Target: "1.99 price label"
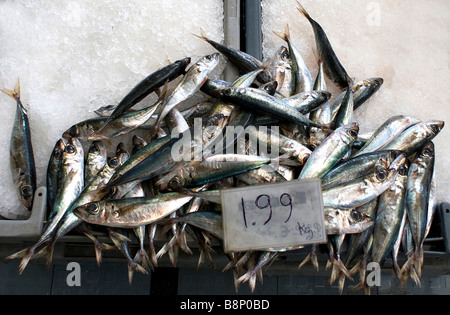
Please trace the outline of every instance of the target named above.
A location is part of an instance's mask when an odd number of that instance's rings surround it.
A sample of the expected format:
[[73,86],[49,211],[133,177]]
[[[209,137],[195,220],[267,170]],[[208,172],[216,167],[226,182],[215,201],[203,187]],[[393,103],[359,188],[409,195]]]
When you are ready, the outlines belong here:
[[281,249],[285,247],[300,246],[315,243],[322,243],[326,241],[326,236],[323,219],[323,207],[320,180],[316,179],[307,179],[273,184],[250,186],[222,191],[222,199],[224,234],[224,247],[226,252],[253,250]]

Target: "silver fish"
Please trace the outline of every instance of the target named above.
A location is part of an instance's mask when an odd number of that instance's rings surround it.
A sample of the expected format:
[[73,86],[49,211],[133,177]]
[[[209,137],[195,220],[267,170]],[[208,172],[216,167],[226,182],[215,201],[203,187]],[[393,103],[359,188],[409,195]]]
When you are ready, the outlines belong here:
[[[21,101],[20,96],[20,82],[19,79],[13,91],[6,89],[2,89],[0,90],[16,101],[16,112],[10,140],[10,164],[12,177],[19,201],[29,211],[31,211],[33,202],[34,194],[36,190],[36,168],[31,137],[31,133],[27,110],[26,110]],[[9,217],[12,219],[17,219],[17,217]]]
[[382,125],[378,127],[362,148],[353,155],[356,156],[366,153],[375,151],[380,150],[390,142],[402,133],[403,131],[412,126],[419,123],[420,121],[414,118],[407,116],[401,115],[397,115],[392,117],[385,121]]
[[338,186],[333,187],[323,191],[323,198],[324,206],[338,208],[354,208],[362,205],[372,200],[377,197],[392,185],[397,176],[399,167],[404,164],[406,158],[404,154],[400,154],[388,167],[382,162],[376,164],[375,166],[376,172],[366,177]]

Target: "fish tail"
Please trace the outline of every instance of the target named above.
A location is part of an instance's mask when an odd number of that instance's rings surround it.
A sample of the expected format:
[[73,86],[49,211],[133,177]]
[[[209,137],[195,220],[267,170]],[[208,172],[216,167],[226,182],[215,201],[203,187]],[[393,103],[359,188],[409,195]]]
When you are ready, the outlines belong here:
[[139,249],[136,254],[133,260],[134,260],[135,263],[140,264],[143,268],[147,269],[151,268],[153,271],[153,267],[152,265],[149,257],[147,253],[144,249]]
[[24,249],[5,258],[5,259],[9,260],[22,258],[22,259],[19,265],[19,274],[22,274],[27,265],[30,260],[34,255],[35,248],[33,247],[29,247]]
[[316,270],[317,271],[319,271],[319,267],[318,260],[316,253],[316,247],[317,246],[313,245],[311,250],[309,254],[306,257],[300,264],[298,268],[299,271],[306,263],[310,261]]
[[187,243],[186,231],[183,229],[178,232],[178,244],[181,249],[186,253],[192,255],[193,253],[191,249],[189,247]]
[[304,16],[309,20],[311,21],[312,19],[308,12],[306,11],[299,1],[297,1],[297,3],[299,7],[297,7],[297,10]]
[[287,23],[285,29],[284,33],[279,32],[275,31],[273,31],[273,33],[285,41],[289,41],[290,39],[290,35],[289,26]]
[[248,282],[252,293],[254,292],[256,285],[257,274],[257,270],[254,269],[249,271],[237,279],[237,281],[240,285],[240,283]]
[[12,98],[16,100],[20,100],[20,79],[18,78],[17,82],[14,88],[14,90],[6,89],[0,89],[0,91],[1,91]]

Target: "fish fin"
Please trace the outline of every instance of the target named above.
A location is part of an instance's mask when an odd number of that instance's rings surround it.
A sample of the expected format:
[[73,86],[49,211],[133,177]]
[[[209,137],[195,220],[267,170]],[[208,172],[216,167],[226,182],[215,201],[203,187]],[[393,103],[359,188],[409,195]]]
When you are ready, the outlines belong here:
[[[315,252],[315,248],[314,248],[313,248],[303,261],[300,264],[298,268],[299,271],[306,263],[310,261],[316,270],[317,271],[319,271],[319,267],[318,260],[317,256]],[[312,246],[314,247],[314,245]]]
[[309,20],[311,21],[312,19],[308,12],[306,11],[299,1],[297,1],[297,3],[299,7],[297,7],[297,10],[305,17]]
[[248,282],[252,293],[254,292],[256,286],[257,274],[257,270],[254,269],[249,271],[237,279],[237,282],[240,284],[246,282]]
[[147,253],[144,249],[139,249],[136,254],[133,260],[138,264],[140,264],[143,268],[147,269],[151,268],[153,272],[153,270],[154,270],[149,257]]
[[29,247],[24,249],[5,258],[5,259],[10,260],[14,259],[23,258],[22,259],[19,265],[19,274],[22,274],[28,263],[34,255],[34,247]]
[[18,77],[16,84],[14,88],[14,90],[6,89],[0,89],[0,91],[1,91],[12,98],[16,100],[20,100],[20,80]]

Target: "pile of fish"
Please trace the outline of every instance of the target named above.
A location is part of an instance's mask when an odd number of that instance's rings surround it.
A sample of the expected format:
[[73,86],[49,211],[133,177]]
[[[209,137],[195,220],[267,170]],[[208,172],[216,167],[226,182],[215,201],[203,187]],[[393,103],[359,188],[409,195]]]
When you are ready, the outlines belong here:
[[[223,240],[220,190],[236,187],[317,178],[322,182],[325,227],[328,237],[328,265],[331,269],[330,284],[338,280],[341,292],[345,281],[357,274],[359,281],[352,289],[370,291],[365,276],[367,263],[382,263],[391,256],[395,274],[404,284],[410,277],[419,285],[424,258],[423,244],[432,223],[435,203],[434,164],[435,157],[433,139],[445,124],[439,120],[422,121],[403,115],[391,117],[370,134],[361,134],[352,114],[378,91],[383,83],[382,78],[372,78],[354,83],[336,56],[322,27],[299,5],[298,10],[310,23],[314,31],[318,61],[318,73],[315,80],[291,40],[288,26],[280,37],[287,43],[278,49],[273,57],[263,62],[243,52],[213,41],[202,32],[200,37],[219,51],[205,56],[191,65],[191,57],[178,60],[152,73],[133,88],[117,105],[97,109],[98,116],[78,123],[67,129],[56,143],[48,163],[47,178],[48,217],[41,237],[34,245],[8,257],[21,259],[20,272],[24,270],[30,259],[45,256],[50,264],[55,243],[70,231],[81,232],[93,241],[97,260],[100,265],[103,250],[119,249],[127,259],[130,283],[135,271],[145,273],[157,266],[159,258],[166,254],[175,266],[180,251],[192,255],[189,241],[198,244],[200,264],[210,257],[214,244]],[[31,199],[36,188],[33,157],[26,113],[20,99],[19,85],[13,91],[2,90],[17,101],[18,114],[11,143],[11,158],[16,186],[25,207],[31,209]],[[305,251],[306,257],[299,267],[311,261],[318,270],[317,253],[321,244],[315,244],[303,249],[296,248],[228,253],[229,263],[225,268],[233,271],[236,286],[248,280],[252,291],[264,268],[277,259],[281,253],[293,250]],[[233,83],[211,79],[209,75],[223,57],[241,72]],[[274,157],[251,144],[251,139],[277,147],[280,156]],[[137,109],[131,108],[153,93],[159,95],[154,104]],[[239,133],[225,133],[227,127],[248,131],[249,139],[238,144]],[[326,88],[326,75],[342,92],[333,98]],[[182,106],[197,93],[207,100],[181,110]],[[155,238],[158,233],[167,238],[159,250],[155,249]],[[111,152],[111,139],[121,136],[117,149]],[[133,233],[139,242],[138,252],[132,254]],[[112,243],[101,243],[98,234],[110,236]],[[349,243],[345,258],[341,250],[345,238]],[[400,268],[398,253],[405,255],[406,261]],[[278,162],[276,168],[270,165],[275,158]],[[191,137],[199,129],[199,137]]]

